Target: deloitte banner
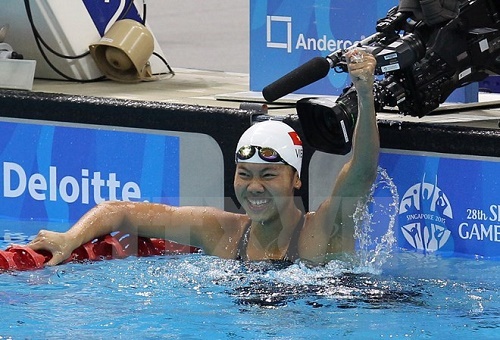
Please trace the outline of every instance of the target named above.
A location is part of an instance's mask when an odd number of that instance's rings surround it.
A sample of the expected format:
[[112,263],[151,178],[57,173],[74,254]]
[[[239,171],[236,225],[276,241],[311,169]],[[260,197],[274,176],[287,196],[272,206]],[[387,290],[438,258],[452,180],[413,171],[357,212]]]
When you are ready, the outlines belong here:
[[[317,56],[326,56],[335,50],[349,47],[356,42],[375,33],[376,21],[386,16],[388,10],[399,3],[396,0],[255,0],[250,0],[250,91],[261,91],[264,87],[300,65]],[[298,93],[313,94],[338,95],[345,86],[349,85],[348,74],[331,72],[329,76],[296,92]]]
[[124,131],[115,131],[92,128],[44,125],[0,121],[0,219],[5,220],[61,222],[71,223],[75,221],[91,208],[104,200],[147,201],[160,202],[175,205],[179,205],[179,138],[165,135]]
[[495,258],[500,258],[500,196],[498,192],[500,185],[500,159],[472,157],[455,158],[426,154],[390,153],[386,151],[380,155],[380,166],[385,168],[397,187],[400,200],[398,222],[396,226],[399,246],[406,249],[414,249],[424,252],[433,252],[456,255],[476,255]]

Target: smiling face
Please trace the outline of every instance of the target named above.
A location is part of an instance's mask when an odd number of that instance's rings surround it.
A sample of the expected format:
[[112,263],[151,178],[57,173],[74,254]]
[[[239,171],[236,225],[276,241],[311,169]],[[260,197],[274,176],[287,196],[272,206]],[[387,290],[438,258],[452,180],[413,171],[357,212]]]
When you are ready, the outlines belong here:
[[253,221],[266,224],[279,220],[280,214],[286,214],[289,209],[295,209],[294,200],[294,189],[300,188],[301,183],[295,170],[290,166],[282,164],[274,164],[238,163],[237,166],[234,181],[234,187],[237,199],[245,210],[247,214]]

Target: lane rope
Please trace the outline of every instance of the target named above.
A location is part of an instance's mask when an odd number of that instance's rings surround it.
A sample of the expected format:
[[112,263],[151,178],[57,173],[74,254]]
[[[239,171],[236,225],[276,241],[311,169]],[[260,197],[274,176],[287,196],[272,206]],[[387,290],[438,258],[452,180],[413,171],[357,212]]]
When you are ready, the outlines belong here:
[[[84,244],[74,250],[68,259],[62,263],[74,262],[95,261],[117,259],[133,256],[141,257],[178,254],[185,254],[199,252],[198,248],[162,239],[138,237],[119,232],[113,235],[109,234]],[[45,251],[35,251],[26,245],[11,245],[4,250],[0,250],[0,272],[20,270],[32,270],[44,268],[47,262],[51,259],[52,253]]]

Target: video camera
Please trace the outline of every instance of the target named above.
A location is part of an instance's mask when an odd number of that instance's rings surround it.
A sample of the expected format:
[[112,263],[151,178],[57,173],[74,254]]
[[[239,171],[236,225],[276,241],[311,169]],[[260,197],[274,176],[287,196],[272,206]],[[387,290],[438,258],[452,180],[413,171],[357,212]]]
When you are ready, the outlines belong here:
[[[457,0],[457,13],[452,18],[430,23],[424,15],[405,10],[401,5],[390,10],[385,18],[378,20],[375,33],[351,48],[361,47],[374,55],[377,60],[376,79],[374,85],[375,107],[378,112],[388,107],[397,108],[401,114],[422,117],[439,107],[455,89],[482,80],[492,74],[500,74],[500,2],[496,0],[465,0],[459,4]],[[356,91],[351,84],[335,101],[327,98],[305,98],[297,102],[297,111],[306,139],[311,146],[321,151],[338,154],[347,154],[351,149],[351,141],[358,110]],[[272,101],[325,77],[331,68],[339,72],[347,72],[345,53],[349,50],[337,50],[325,58],[316,57],[263,89],[265,100]],[[439,0],[435,0],[435,5],[439,6]]]

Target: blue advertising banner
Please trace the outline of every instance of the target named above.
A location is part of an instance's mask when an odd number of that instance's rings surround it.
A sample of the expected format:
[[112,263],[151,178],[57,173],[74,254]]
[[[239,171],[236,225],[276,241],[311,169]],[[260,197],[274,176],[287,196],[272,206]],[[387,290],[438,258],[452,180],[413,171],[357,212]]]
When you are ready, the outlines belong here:
[[105,200],[144,201],[160,202],[175,205],[179,205],[179,137],[124,131],[115,131],[92,128],[30,124],[15,122],[0,122],[0,164],[1,168],[0,189],[0,219],[21,221],[74,222],[95,205]]
[[403,152],[383,152],[380,157],[380,166],[385,169],[396,185],[400,201],[396,228],[397,232],[398,245],[405,249],[414,249],[426,253],[435,252],[440,254],[482,256],[492,258],[500,258],[500,196],[498,192],[500,185],[500,161],[492,158],[467,157],[455,158],[432,154],[420,154]]
[[[374,33],[377,19],[385,17],[389,9],[397,4],[398,0],[342,0],[250,0],[250,91],[261,91],[264,87],[300,65],[317,56],[325,56],[338,49],[346,48]],[[298,91],[297,93],[335,95],[340,94],[342,89],[349,84],[348,75],[342,73],[338,74],[332,71],[327,77]]]

